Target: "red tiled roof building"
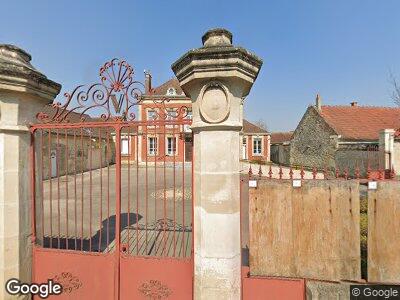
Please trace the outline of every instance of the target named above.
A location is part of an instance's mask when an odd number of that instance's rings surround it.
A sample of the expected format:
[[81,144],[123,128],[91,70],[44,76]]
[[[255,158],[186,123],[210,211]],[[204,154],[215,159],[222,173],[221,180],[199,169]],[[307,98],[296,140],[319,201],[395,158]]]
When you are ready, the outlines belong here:
[[400,128],[400,108],[365,106],[359,106],[356,101],[347,106],[328,106],[322,105],[321,98],[317,95],[315,106],[309,106],[306,112],[297,127],[290,143],[290,163],[296,165],[302,165],[311,167],[348,169],[353,171],[358,168],[363,172],[366,172],[368,168],[378,169],[382,167],[379,156],[379,134],[383,129],[394,128]]
[[[164,133],[164,127],[161,130],[148,132],[144,135],[130,134],[123,135],[121,141],[121,154],[124,161],[133,162],[137,160],[140,162],[148,162],[161,161],[178,163],[184,161],[191,161],[192,155],[192,134],[189,126],[185,125],[184,130],[184,134],[178,138],[179,128],[168,127]],[[187,114],[185,118],[191,118],[191,99],[185,95],[176,78],[171,79],[157,87],[153,88],[151,75],[147,71],[145,82],[145,92],[138,114],[138,121],[145,121],[154,117],[161,109],[165,110],[178,111],[183,108],[188,110]],[[241,159],[246,160],[256,160],[269,161],[270,155],[270,134],[264,129],[246,120],[243,120],[243,128],[240,136],[241,140],[240,143],[242,156]],[[167,99],[162,106],[155,104],[155,100],[161,99]]]

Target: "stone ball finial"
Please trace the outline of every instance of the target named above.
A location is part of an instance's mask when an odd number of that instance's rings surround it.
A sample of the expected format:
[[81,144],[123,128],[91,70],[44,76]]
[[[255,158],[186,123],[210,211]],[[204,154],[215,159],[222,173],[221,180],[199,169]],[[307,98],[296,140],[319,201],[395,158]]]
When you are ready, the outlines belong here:
[[227,46],[232,46],[232,33],[225,29],[221,28],[215,28],[217,29],[212,29],[208,31],[204,34],[202,38],[203,46],[206,47]]

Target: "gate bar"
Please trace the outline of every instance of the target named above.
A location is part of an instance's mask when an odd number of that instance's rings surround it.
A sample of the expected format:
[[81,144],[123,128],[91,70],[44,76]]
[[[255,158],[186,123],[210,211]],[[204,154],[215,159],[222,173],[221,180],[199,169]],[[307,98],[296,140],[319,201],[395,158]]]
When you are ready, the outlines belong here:
[[121,203],[121,126],[115,126],[116,142],[115,140],[116,150],[116,215],[115,232],[116,246],[115,257],[116,255],[115,274],[116,281],[115,290],[115,299],[119,299],[120,295],[120,267],[119,269],[120,261],[120,232],[121,230],[120,225]]

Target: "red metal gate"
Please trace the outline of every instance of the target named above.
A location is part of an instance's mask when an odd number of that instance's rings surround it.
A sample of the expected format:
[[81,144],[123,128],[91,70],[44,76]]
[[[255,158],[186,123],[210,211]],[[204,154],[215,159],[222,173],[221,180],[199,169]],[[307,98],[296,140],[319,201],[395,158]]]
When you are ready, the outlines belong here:
[[[63,294],[56,299],[191,299],[193,280],[193,221],[192,188],[193,183],[192,162],[187,156],[188,140],[192,140],[192,134],[187,128],[191,121],[187,116],[188,107],[165,105],[168,99],[161,99],[146,103],[140,91],[141,84],[133,79],[133,69],[124,61],[113,59],[100,69],[101,82],[87,87],[79,86],[70,94],[66,93],[66,104],[56,103],[37,115],[39,123],[31,126],[32,203],[33,257],[33,282],[44,282],[51,278],[63,286]],[[148,120],[144,106],[155,113]]]

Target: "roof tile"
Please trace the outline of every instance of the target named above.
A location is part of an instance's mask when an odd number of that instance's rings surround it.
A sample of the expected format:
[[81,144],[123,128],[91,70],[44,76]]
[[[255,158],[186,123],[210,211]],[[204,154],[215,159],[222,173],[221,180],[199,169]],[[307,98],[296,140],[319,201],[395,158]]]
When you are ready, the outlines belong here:
[[331,127],[335,130],[337,134],[341,135],[343,138],[353,140],[377,140],[379,137],[379,132],[383,129],[393,129],[400,128],[400,108],[399,108],[364,106],[322,106],[320,114]]
[[243,130],[242,128],[243,133],[247,133],[247,134],[251,133],[260,134],[267,134],[268,132],[267,130],[263,129],[260,127],[244,119],[243,120]]
[[280,144],[285,142],[289,142],[291,140],[293,135],[293,131],[289,131],[291,132],[279,132],[271,133],[271,144]]

